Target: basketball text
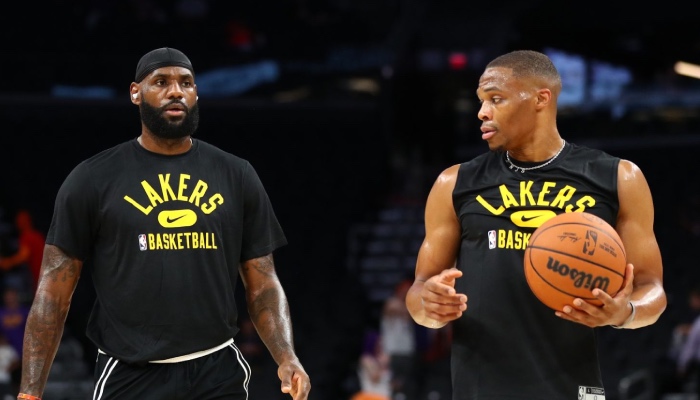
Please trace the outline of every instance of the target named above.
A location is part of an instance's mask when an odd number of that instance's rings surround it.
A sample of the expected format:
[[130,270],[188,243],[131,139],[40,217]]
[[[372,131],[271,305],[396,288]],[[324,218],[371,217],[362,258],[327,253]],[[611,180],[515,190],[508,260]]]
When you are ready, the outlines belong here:
[[206,249],[217,250],[218,248],[214,233],[210,232],[181,232],[179,233],[151,233],[139,235],[139,246],[142,251],[149,250],[174,250],[197,249]]
[[505,230],[499,229],[497,237],[497,247],[503,249],[525,249],[527,245],[532,234],[515,230]]

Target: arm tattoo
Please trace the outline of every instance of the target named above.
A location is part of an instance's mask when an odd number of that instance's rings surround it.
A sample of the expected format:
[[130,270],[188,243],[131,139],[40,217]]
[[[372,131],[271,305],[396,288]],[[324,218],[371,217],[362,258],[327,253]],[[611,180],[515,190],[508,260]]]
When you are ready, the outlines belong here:
[[252,268],[265,277],[260,278],[261,283],[254,288],[247,288],[247,299],[249,314],[261,338],[277,363],[296,357],[294,354],[292,325],[286,296],[274,270],[274,265],[271,255],[249,261],[244,268]]
[[82,265],[80,261],[72,258],[56,247],[47,245],[44,250],[44,254],[41,270],[41,280],[26,323],[23,347],[23,364],[20,391],[26,393],[42,394],[45,386],[48,375],[61,339],[73,292],[77,284]]
[[[252,268],[264,275],[271,277],[275,277],[274,264],[271,254],[266,256],[262,257],[252,260],[248,263],[244,263],[242,267],[245,269]],[[250,266],[247,264],[251,264]]]

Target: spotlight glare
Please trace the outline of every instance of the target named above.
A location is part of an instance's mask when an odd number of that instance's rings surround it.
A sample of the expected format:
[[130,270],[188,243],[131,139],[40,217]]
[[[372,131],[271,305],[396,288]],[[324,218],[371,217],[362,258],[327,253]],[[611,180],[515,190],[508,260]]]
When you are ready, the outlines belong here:
[[700,66],[698,65],[681,61],[678,61],[674,66],[674,70],[677,74],[686,76],[698,79],[700,79]]

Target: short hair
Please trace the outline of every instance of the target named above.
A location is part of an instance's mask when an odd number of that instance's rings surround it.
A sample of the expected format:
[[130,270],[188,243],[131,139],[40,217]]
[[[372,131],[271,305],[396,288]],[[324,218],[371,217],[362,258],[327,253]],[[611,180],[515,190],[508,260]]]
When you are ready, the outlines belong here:
[[497,57],[487,64],[486,68],[499,67],[510,68],[513,72],[513,76],[517,78],[524,77],[536,77],[543,78],[561,87],[561,77],[557,69],[549,57],[545,54],[537,51],[529,50],[515,50]]

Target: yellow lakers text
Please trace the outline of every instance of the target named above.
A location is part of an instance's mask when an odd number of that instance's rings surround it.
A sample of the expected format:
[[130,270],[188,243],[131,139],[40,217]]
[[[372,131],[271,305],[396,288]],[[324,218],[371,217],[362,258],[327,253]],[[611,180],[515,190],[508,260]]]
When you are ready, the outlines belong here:
[[569,185],[557,188],[557,182],[544,182],[541,189],[538,191],[533,190],[534,181],[521,181],[515,194],[506,185],[499,186],[502,203],[494,205],[490,204],[480,195],[475,199],[485,208],[494,215],[500,215],[508,208],[516,206],[524,207],[529,206],[543,206],[562,209],[567,212],[580,211],[585,211],[587,207],[592,207],[596,204],[596,200],[589,195],[584,195],[579,198],[576,195],[577,189]]

